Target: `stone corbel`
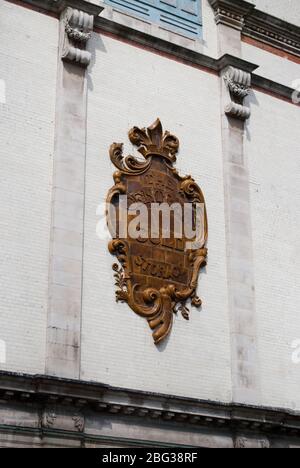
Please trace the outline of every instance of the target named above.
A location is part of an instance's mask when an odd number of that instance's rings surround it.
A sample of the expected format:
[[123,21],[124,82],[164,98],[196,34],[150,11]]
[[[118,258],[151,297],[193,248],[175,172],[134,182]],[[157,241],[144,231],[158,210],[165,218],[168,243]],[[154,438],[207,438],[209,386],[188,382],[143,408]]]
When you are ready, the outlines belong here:
[[251,73],[229,66],[223,73],[223,77],[226,91],[227,97],[225,105],[225,113],[230,116],[245,120],[249,118],[251,114],[250,108],[244,105],[244,101],[246,97],[249,93],[251,86]]
[[90,64],[91,58],[91,53],[86,50],[86,45],[92,34],[94,22],[94,16],[82,11],[71,8],[66,8],[61,16],[61,24],[63,40],[61,55],[62,60],[80,65],[78,66],[86,67]]
[[241,31],[243,29],[245,18],[255,7],[254,5],[246,1],[242,0],[208,0],[213,9],[215,14],[215,20],[217,24],[225,24],[225,25]]

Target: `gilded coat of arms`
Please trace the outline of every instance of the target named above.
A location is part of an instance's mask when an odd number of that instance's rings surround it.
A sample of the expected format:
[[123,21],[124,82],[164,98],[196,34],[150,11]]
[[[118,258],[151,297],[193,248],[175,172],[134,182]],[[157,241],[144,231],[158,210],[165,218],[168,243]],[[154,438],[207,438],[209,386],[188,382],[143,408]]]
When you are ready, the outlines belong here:
[[158,344],[171,332],[174,314],[181,312],[183,317],[188,320],[190,315],[186,302],[190,299],[193,306],[200,307],[202,302],[197,295],[197,286],[200,269],[206,265],[207,252],[206,245],[208,233],[207,217],[204,197],[200,188],[191,176],[181,177],[174,166],[179,146],[179,140],[168,132],[163,133],[161,122],[157,120],[153,125],[146,129],[133,128],[129,133],[130,142],[137,147],[143,158],[123,155],[123,144],[113,144],[110,149],[110,157],[117,170],[114,175],[115,184],[108,193],[107,202],[107,220],[112,239],[109,245],[110,252],[117,257],[119,263],[113,265],[117,289],[116,294],[117,301],[126,302],[135,313],[146,319],[153,333],[154,342]]

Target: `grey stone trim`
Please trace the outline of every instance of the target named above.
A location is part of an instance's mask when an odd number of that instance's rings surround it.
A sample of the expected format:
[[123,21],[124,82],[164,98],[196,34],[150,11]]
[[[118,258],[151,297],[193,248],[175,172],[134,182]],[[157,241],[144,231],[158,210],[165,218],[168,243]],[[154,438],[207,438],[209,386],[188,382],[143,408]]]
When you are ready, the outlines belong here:
[[224,54],[221,58],[216,59],[200,53],[155,37],[102,18],[101,16],[95,19],[95,26],[96,30],[111,33],[123,39],[131,41],[145,47],[164,53],[193,66],[198,66],[212,71],[218,73],[227,66],[232,66],[243,70],[252,74],[252,79],[253,85],[257,86],[263,91],[276,95],[281,98],[288,98],[292,104],[292,96],[294,89],[276,82],[270,80],[259,75],[252,73],[259,67],[256,65],[229,54]]
[[[244,104],[245,97],[249,93],[251,85],[251,68],[247,65],[240,62],[239,66],[234,66],[223,58],[224,68],[220,71],[221,121],[224,184],[225,218],[227,261],[228,304],[230,326],[232,397],[234,402],[239,403],[255,404],[261,401],[261,389],[257,345],[255,291],[252,231],[251,226],[250,186],[247,162],[244,151],[244,142],[245,120],[250,117],[250,108]],[[241,57],[241,32],[224,24],[218,24],[218,32],[219,50],[224,52],[233,50],[235,56]],[[257,67],[252,64],[252,72]]]
[[[300,413],[277,408],[270,408],[206,401],[118,388],[102,384],[51,377],[40,375],[32,376],[1,371],[0,376],[0,440],[0,447],[3,434],[13,431],[43,437],[72,439],[75,444],[78,439],[87,443],[123,442],[125,446],[142,444],[146,446],[180,446],[191,445],[183,441],[194,440],[194,446],[213,447],[220,446],[242,448],[252,447],[265,448],[276,446],[300,445]],[[138,428],[140,439],[136,437],[128,438],[128,428]],[[165,441],[158,438],[161,430],[167,435]],[[114,429],[116,423],[124,429]],[[111,426],[111,432],[106,431]],[[154,439],[157,431],[158,437]]]
[[[252,74],[252,86],[262,91],[276,96],[292,103],[292,96],[296,90],[294,89],[276,82],[256,74]],[[293,105],[298,105],[300,108],[300,103]]]
[[[168,41],[128,27],[99,16],[94,19],[94,29],[105,32],[110,33],[123,39],[131,41],[137,44],[169,55],[188,64],[205,68],[214,72],[218,73],[227,66],[233,66],[252,73],[259,66],[250,63],[241,59],[227,54],[219,59],[212,58],[206,55],[179,45],[174,44]],[[294,91],[294,89],[263,77],[253,73],[252,78],[253,86],[259,87],[263,91],[276,95],[281,98],[289,99],[292,103],[291,97]],[[57,8],[53,6],[54,0],[50,0],[45,4],[45,0],[22,0],[26,3],[41,7],[42,6],[49,11],[59,12]],[[287,30],[291,28],[296,29],[300,35],[300,28],[286,23]],[[92,13],[92,11],[88,5],[89,2],[85,2],[85,11]],[[97,12],[103,10],[103,7],[98,7]],[[75,5],[75,3],[71,0],[68,2]],[[281,23],[285,23],[280,20],[275,19]],[[300,48],[298,53],[296,54],[300,56]],[[227,57],[231,57],[228,63]]]
[[254,5],[248,2],[241,0],[208,0],[215,13],[215,19],[217,24],[222,24],[238,30],[244,35],[276,47],[280,49],[294,54],[300,57],[300,29],[299,27],[256,9]]
[[216,61],[218,73],[219,72],[223,71],[226,67],[233,67],[247,73],[253,73],[257,68],[258,70],[259,66],[250,62],[244,60],[238,57],[230,55],[231,54],[224,54],[224,55],[217,60]]
[[[279,83],[273,81],[269,79],[259,75],[255,72],[260,66],[251,63],[230,55],[226,53],[224,56],[217,60],[212,64],[211,69],[218,71],[218,73],[224,72],[227,67],[233,67],[247,73],[251,75],[251,87],[258,89],[261,91],[293,103],[292,96],[295,91],[295,89]],[[294,103],[294,105],[298,105],[300,108],[300,103],[298,104]]]
[[171,55],[181,60],[217,71],[216,59],[213,58],[201,53],[190,49],[181,45],[176,44],[161,38],[116,22],[99,16],[100,17],[95,18],[95,30],[100,33],[102,32],[111,34],[122,39],[133,42],[144,47],[149,47],[150,49]]
[[[223,110],[221,117],[222,131],[225,205],[225,217],[227,256],[227,268],[231,347],[232,393],[234,402],[254,404],[261,400],[260,379],[257,345],[254,269],[253,260],[253,251],[249,181],[247,162],[244,152],[244,122],[250,115],[250,109],[243,104],[234,102],[234,94],[230,93],[226,79],[231,69],[227,67],[221,73],[221,103]],[[245,76],[250,83],[250,75],[239,68],[239,73]]]
[[94,17],[86,12],[68,7],[61,12],[58,60],[57,94],[52,199],[52,212],[49,269],[49,294],[47,323],[46,374],[72,378],[80,378],[81,324],[84,214],[85,186],[86,134],[87,91],[86,68],[90,62],[91,54],[83,48],[91,35]]
[[[300,57],[300,27],[289,23],[259,10],[253,4],[243,0],[208,0],[214,10],[217,24],[223,24],[229,27],[239,30],[244,35],[271,45]],[[104,4],[97,0],[23,0],[24,2],[34,6],[42,10],[59,13],[68,6],[84,11],[94,16],[98,16],[104,8]],[[127,31],[129,39],[131,34],[129,27],[120,24],[108,19],[99,17],[96,24],[104,30],[113,32],[118,34],[118,30],[122,31],[122,25]],[[152,43],[161,39],[150,35]],[[108,23],[115,23],[114,27]],[[172,48],[172,44],[170,44],[170,49]],[[150,47],[153,44],[149,43]]]
[[90,14],[91,15],[95,16],[99,15],[104,8],[100,3],[100,1],[96,0],[22,0],[23,2],[33,6],[41,10],[47,11],[59,14],[68,7],[72,7],[72,8],[80,10]]
[[244,23],[244,19],[246,15],[250,14],[254,10],[255,6],[247,1],[241,0],[209,0],[209,2],[212,7],[214,11],[215,15],[216,24],[223,24],[232,28],[242,31]]
[[280,49],[294,54],[300,57],[300,28],[287,22],[256,9],[254,5],[248,2],[241,0],[209,0],[215,14],[215,19],[217,24],[222,24],[241,31],[243,35],[256,39],[265,43],[276,47]]
[[300,55],[300,28],[296,26],[256,9],[253,13],[245,18],[245,24],[242,31],[243,35],[248,36],[284,51],[289,52],[299,57]]

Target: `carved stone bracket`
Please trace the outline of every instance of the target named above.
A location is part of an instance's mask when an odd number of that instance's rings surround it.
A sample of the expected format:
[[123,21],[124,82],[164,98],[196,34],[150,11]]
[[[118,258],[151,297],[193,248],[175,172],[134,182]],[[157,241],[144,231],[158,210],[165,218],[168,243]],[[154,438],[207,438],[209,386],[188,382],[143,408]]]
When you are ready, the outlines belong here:
[[228,98],[228,102],[225,106],[225,113],[230,116],[245,120],[249,118],[251,114],[249,107],[243,105],[244,99],[249,93],[251,85],[251,74],[242,70],[229,66],[223,76],[225,83],[227,91]]
[[87,67],[89,65],[91,58],[91,53],[85,49],[88,41],[91,37],[94,21],[94,17],[85,12],[70,8],[68,8],[63,12],[61,20],[63,29],[64,27],[62,54],[62,60],[70,62],[74,62],[83,67]]
[[244,25],[245,17],[256,7],[248,2],[242,0],[208,0],[213,9],[215,14],[215,20],[217,24],[224,24],[238,30],[242,30]]

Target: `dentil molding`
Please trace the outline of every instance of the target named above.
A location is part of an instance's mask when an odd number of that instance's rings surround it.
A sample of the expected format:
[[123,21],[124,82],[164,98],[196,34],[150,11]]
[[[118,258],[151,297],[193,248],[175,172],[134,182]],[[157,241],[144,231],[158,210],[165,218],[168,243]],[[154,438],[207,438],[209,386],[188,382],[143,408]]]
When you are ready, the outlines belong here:
[[215,19],[217,24],[224,24],[235,29],[242,30],[244,25],[245,18],[248,14],[254,10],[255,6],[243,0],[208,0],[213,9],[215,14]]
[[[101,418],[105,415],[115,417],[120,416],[127,421],[146,420],[154,425],[166,423],[176,429],[184,424],[186,429],[190,427],[192,432],[204,429],[223,433],[227,430],[235,436],[234,447],[239,448],[269,448],[271,439],[286,437],[296,442],[300,436],[300,413],[280,408],[269,408],[207,401],[119,388],[98,383],[65,379],[41,375],[18,374],[0,371],[0,399],[3,404],[0,409],[9,406],[16,405],[15,414],[4,424],[0,416],[0,426],[8,431],[11,425],[15,430],[19,425],[19,418],[24,418],[24,412],[28,411],[31,419],[33,409],[38,407],[40,415],[38,425],[45,433],[59,431],[59,435],[72,432],[81,435],[85,432],[85,415],[91,415],[95,418]],[[21,410],[19,415],[17,409]],[[91,433],[86,436],[91,437]]]
[[281,19],[259,10],[253,4],[243,0],[208,0],[214,11],[216,24],[223,24],[227,26],[241,31],[243,35],[257,40],[285,51],[293,53],[295,55],[300,56],[300,28]]

